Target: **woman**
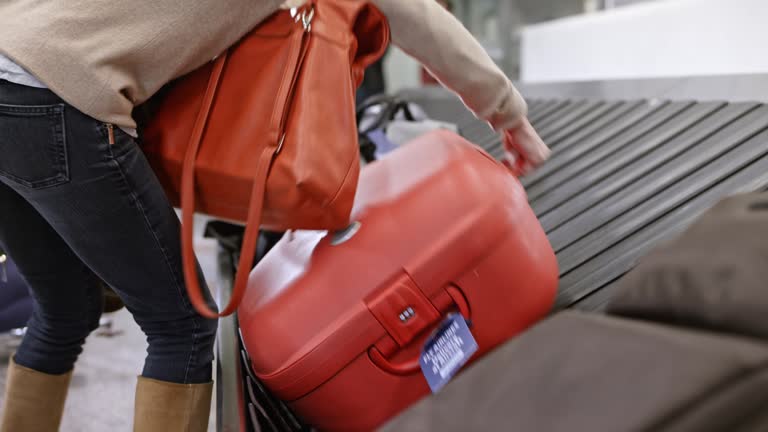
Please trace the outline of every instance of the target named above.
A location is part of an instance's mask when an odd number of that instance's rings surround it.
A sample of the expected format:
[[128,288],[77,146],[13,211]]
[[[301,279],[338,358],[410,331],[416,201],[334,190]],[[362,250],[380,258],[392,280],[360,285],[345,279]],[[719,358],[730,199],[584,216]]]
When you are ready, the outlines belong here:
[[[421,80],[421,84],[426,86],[439,85],[439,83],[430,73],[426,68],[422,66],[420,70]],[[453,13],[453,3],[448,0],[436,0],[438,3],[451,13]]]
[[[130,112],[169,81],[198,67],[226,49],[281,6],[282,0],[159,0],[51,2],[8,0],[0,2],[0,210],[0,240],[30,285],[36,305],[26,335],[9,367],[1,431],[48,432],[58,430],[71,373],[86,336],[98,325],[102,302],[101,279],[119,294],[148,339],[149,346],[144,369],[136,388],[134,429],[142,432],[205,431],[211,402],[213,346],[218,323],[201,318],[191,307],[183,284],[178,219],[134,139],[136,124]],[[374,0],[390,21],[394,42],[424,64],[440,81],[459,94],[472,111],[506,134],[508,149],[530,169],[545,161],[548,151],[525,118],[526,105],[517,91],[460,23],[433,0]]]

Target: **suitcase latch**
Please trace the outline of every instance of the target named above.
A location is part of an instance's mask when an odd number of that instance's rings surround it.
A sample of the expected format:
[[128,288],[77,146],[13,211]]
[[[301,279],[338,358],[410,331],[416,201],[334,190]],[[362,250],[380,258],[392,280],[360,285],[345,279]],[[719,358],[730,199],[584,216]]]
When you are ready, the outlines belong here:
[[416,338],[419,334],[433,326],[440,318],[440,313],[407,274],[403,274],[385,288],[369,296],[365,301],[370,311],[399,346],[404,347]]

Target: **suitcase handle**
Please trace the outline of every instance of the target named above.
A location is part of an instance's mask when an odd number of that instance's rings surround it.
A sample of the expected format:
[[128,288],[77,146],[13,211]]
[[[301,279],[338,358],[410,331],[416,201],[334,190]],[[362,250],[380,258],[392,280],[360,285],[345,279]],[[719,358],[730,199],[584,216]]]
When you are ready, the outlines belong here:
[[[421,368],[418,354],[415,358],[400,362],[392,362],[385,356],[381,352],[376,346],[372,346],[368,351],[369,357],[374,364],[381,369],[393,375],[404,376],[416,374],[420,372]],[[451,285],[446,288],[446,291],[453,301],[451,305],[456,306],[463,317],[468,321],[470,320],[470,310],[466,299],[457,286]]]

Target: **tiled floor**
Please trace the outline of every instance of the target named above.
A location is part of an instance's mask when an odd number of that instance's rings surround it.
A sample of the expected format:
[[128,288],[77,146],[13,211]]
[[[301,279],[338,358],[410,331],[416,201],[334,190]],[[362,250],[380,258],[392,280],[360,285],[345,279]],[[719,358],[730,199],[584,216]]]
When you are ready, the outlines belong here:
[[[112,316],[115,335],[94,334],[87,340],[83,353],[77,363],[60,432],[120,432],[132,430],[132,423],[136,376],[140,374],[147,345],[143,334],[126,311],[122,310]],[[216,244],[212,241],[197,237],[196,246],[201,264],[212,288],[216,290]],[[13,343],[8,341],[8,337],[0,339],[0,403],[4,396],[5,381],[8,359],[14,350]],[[213,406],[208,430],[214,432],[215,414]],[[196,226],[202,227],[202,220]]]

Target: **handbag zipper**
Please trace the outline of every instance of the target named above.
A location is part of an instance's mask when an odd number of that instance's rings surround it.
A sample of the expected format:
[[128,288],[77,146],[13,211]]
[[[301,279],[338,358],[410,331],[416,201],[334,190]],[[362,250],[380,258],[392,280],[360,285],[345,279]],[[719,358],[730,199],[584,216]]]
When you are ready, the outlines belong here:
[[303,26],[303,33],[301,38],[299,52],[296,63],[290,83],[279,126],[280,136],[276,153],[277,155],[282,149],[286,134],[285,127],[290,110],[292,105],[291,102],[295,94],[298,80],[306,55],[307,50],[309,43],[313,20],[315,12],[314,7],[311,6],[295,16],[295,20]]

